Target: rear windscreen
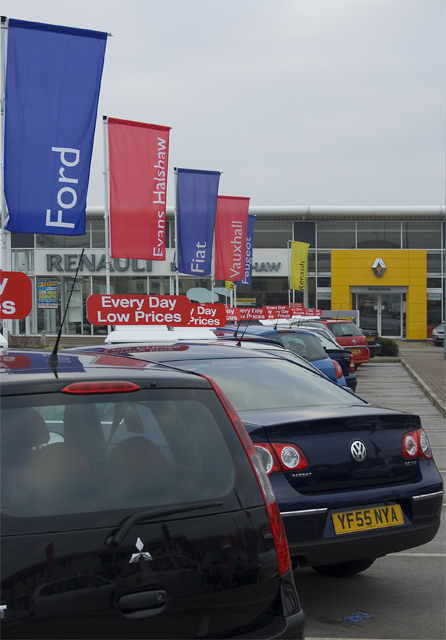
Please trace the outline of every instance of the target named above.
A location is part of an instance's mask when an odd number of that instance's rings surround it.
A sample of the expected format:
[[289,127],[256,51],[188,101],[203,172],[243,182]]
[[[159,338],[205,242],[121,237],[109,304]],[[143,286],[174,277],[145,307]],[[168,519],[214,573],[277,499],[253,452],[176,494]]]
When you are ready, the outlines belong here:
[[1,416],[1,462],[2,466],[1,511],[8,516],[28,517],[98,512],[120,509],[143,509],[148,507],[217,499],[229,493],[234,487],[236,473],[234,460],[240,457],[241,445],[224,411],[212,392],[205,390],[160,390],[143,390],[130,394],[81,395],[73,396],[64,393],[3,398]]

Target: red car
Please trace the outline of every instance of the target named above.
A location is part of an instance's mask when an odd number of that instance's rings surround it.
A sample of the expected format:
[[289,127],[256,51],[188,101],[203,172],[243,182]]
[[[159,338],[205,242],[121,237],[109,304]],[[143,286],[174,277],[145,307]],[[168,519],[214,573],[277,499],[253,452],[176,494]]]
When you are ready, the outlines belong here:
[[354,361],[356,366],[370,361],[370,352],[367,343],[367,339],[354,322],[347,320],[322,319],[314,320],[302,321],[299,325],[305,326],[305,324],[316,326],[324,325],[331,331],[339,345],[349,350],[353,355]]

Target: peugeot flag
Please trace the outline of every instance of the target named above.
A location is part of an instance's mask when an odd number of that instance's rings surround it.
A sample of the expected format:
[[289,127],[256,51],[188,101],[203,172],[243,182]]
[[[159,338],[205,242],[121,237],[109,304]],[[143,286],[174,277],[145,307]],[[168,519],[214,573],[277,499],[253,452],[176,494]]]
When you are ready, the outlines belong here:
[[108,117],[108,133],[110,192],[110,212],[111,254],[113,258],[130,258],[163,261],[165,256],[166,200],[170,127],[123,120]]
[[177,168],[177,268],[180,273],[199,276],[210,276],[212,269],[212,250],[220,172],[183,169]]
[[256,216],[252,214],[248,214],[248,221],[246,241],[246,249],[245,268],[244,275],[243,279],[235,282],[235,284],[240,285],[252,285],[252,268],[253,246],[253,236],[254,224]]
[[107,35],[101,32],[9,19],[8,30],[5,106],[4,179],[5,196],[9,213],[6,228],[12,232],[40,233],[59,235],[83,235],[85,231],[85,213],[95,126]]

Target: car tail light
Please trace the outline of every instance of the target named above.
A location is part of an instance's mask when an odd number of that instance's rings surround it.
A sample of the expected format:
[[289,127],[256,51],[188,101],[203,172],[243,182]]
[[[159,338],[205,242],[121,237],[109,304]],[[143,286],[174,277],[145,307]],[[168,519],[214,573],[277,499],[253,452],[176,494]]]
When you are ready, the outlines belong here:
[[281,443],[262,443],[260,444],[255,444],[255,448],[262,462],[268,476],[278,471],[283,472],[305,469],[309,466],[308,460],[303,452],[298,446]]
[[83,382],[73,383],[65,387],[61,391],[62,393],[75,394],[87,394],[110,393],[115,393],[132,392],[140,390],[141,387],[130,382],[124,381],[93,381],[91,382]]
[[402,454],[403,458],[408,459],[423,458],[432,459],[432,453],[428,437],[424,429],[418,429],[404,434],[402,442]]
[[291,567],[291,561],[285,532],[283,523],[274,493],[269,479],[261,460],[247,431],[234,408],[227,397],[221,389],[209,376],[201,375],[208,380],[226,412],[232,423],[250,461],[253,469],[263,497],[269,518],[272,533],[275,545],[280,576],[286,574]]
[[337,380],[344,376],[343,375],[342,369],[340,365],[337,361],[333,360],[334,363],[336,371],[336,378]]
[[349,369],[349,373],[354,373],[355,371],[355,364],[353,354],[350,353],[350,360]]

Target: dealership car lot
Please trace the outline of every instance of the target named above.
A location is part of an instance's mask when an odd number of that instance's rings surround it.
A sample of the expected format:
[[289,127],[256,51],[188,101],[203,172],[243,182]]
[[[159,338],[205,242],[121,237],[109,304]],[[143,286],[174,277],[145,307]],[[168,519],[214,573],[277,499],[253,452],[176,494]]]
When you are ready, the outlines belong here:
[[367,569],[376,557],[425,543],[434,537],[439,525],[439,515],[442,499],[442,480],[430,455],[428,442],[417,416],[373,407],[356,396],[332,383],[318,373],[267,354],[245,350],[235,345],[179,343],[170,345],[123,345],[119,347],[95,347],[98,355],[110,353],[128,354],[137,360],[162,362],[213,376],[228,396],[239,414],[264,461],[284,519],[291,554],[296,564],[315,567],[317,571],[337,575],[351,574]]
[[232,406],[210,378],[132,358],[120,358],[109,353],[59,354],[57,366],[48,367],[48,352],[10,350],[1,355],[2,372],[1,443],[2,463],[1,594],[3,638],[157,638],[226,637],[303,638],[304,617],[295,589],[287,543],[275,496],[257,453]]

